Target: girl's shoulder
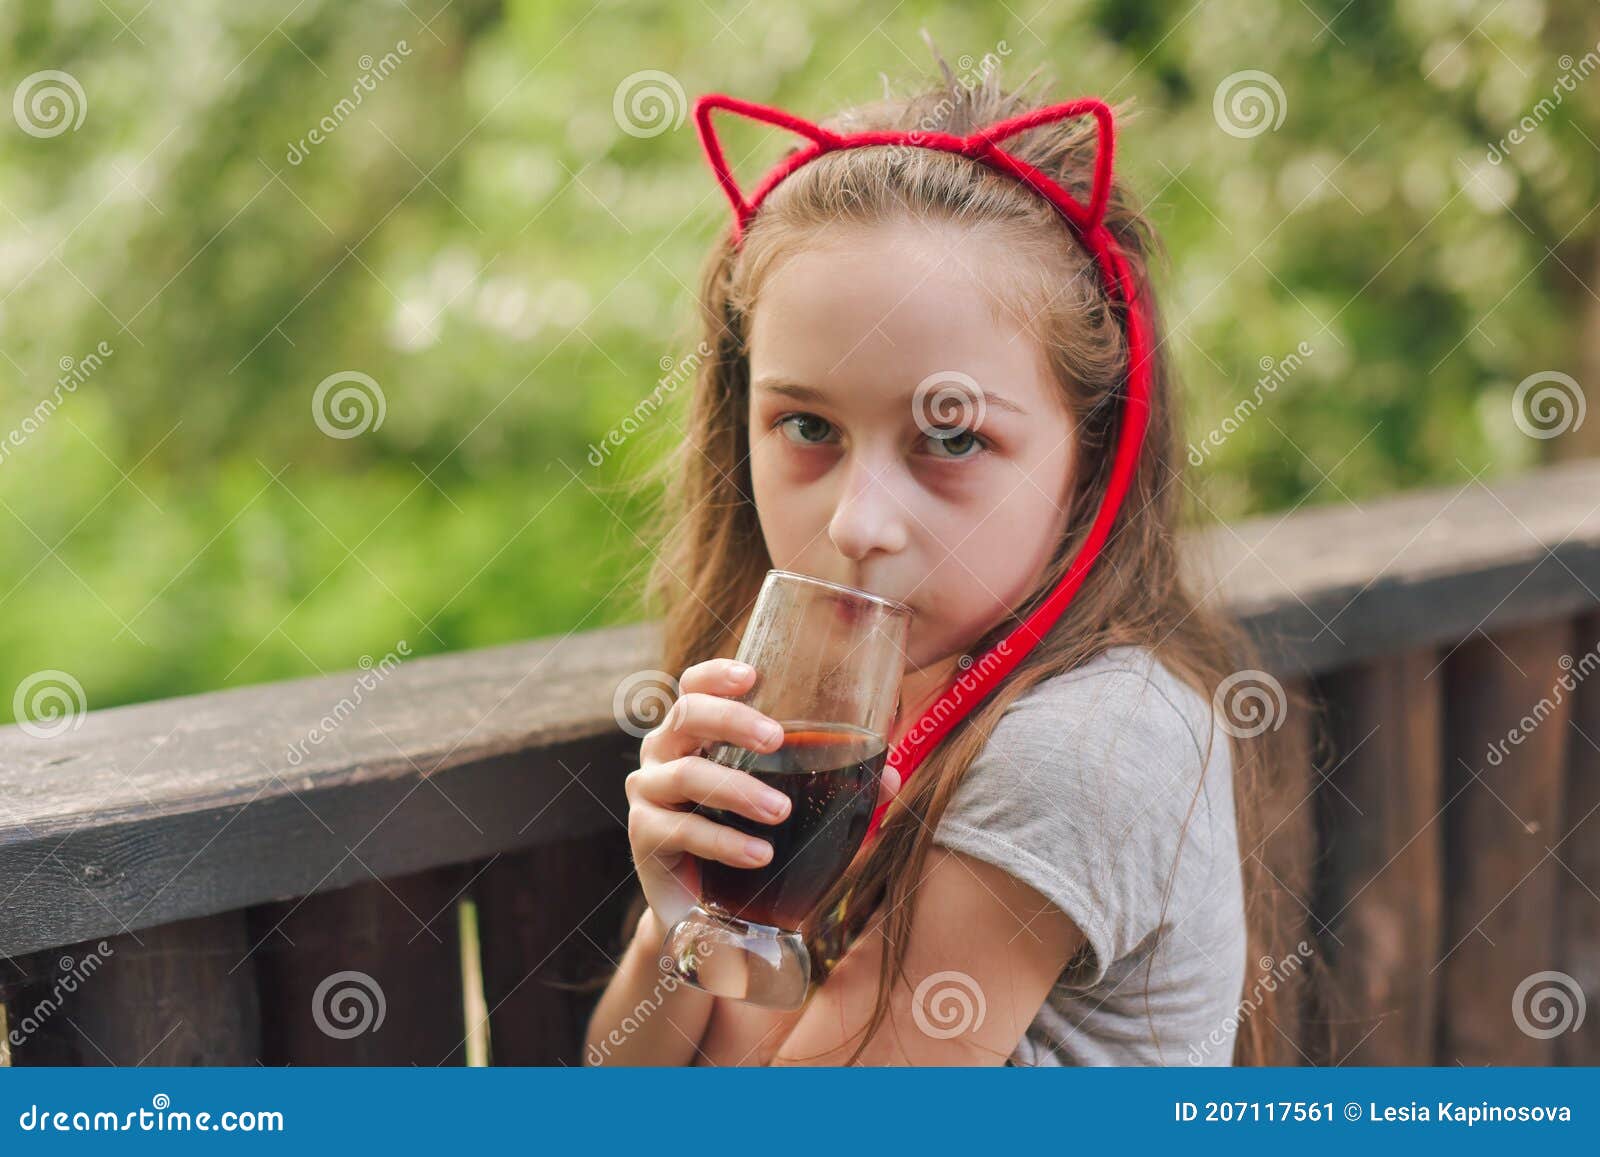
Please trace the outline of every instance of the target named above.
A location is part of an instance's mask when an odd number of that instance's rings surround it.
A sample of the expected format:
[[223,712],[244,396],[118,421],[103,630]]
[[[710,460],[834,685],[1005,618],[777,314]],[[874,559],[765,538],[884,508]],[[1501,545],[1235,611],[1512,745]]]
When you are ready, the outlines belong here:
[[[1232,765],[1226,733],[1215,731],[1211,701],[1144,646],[1115,646],[1078,667],[1043,680],[1008,704],[949,797],[934,842],[995,864],[1058,905],[1084,933],[1096,956],[1095,981],[1112,962],[1129,954],[1170,916],[1221,904],[1237,894],[1239,867],[1231,791]],[[1233,928],[1235,915],[1219,910],[1219,921]]]
[[1008,707],[995,733],[1026,727],[1048,729],[1052,724],[1071,720],[1083,740],[1103,736],[1109,740],[1132,729],[1147,737],[1186,741],[1203,764],[1217,757],[1218,723],[1212,700],[1163,662],[1152,647],[1134,644],[1112,646],[1084,664],[1044,680],[1020,696]]
[[995,822],[1001,809],[1018,821],[1039,823],[1048,812],[1071,823],[1086,813],[1100,815],[1113,826],[1161,827],[1171,812],[1181,817],[1195,789],[1231,811],[1232,751],[1210,697],[1182,678],[1147,646],[1114,646],[1080,666],[1044,679],[1009,703],[994,722],[956,790],[953,802],[960,816],[984,815]]

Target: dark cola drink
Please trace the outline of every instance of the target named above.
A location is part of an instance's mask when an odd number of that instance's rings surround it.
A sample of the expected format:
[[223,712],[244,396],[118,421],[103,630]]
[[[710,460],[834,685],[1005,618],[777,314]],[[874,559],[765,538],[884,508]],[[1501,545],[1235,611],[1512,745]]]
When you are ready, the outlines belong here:
[[720,823],[770,842],[774,854],[766,864],[755,868],[735,867],[715,861],[700,860],[703,904],[714,912],[781,929],[796,929],[847,867],[862,843],[876,804],[881,772],[888,754],[883,738],[862,730],[834,725],[784,722],[785,742],[776,752],[760,753],[737,749],[737,759],[716,759],[739,767],[790,798],[789,816],[777,824],[762,823],[728,811],[697,806],[695,810]]

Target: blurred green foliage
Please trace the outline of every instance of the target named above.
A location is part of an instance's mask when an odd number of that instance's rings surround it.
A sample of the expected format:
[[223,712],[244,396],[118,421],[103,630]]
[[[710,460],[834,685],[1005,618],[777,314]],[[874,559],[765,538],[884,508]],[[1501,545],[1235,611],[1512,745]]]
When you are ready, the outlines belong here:
[[[1586,79],[1497,165],[1486,154],[1600,39],[1592,4],[1263,2],[1014,4],[706,3],[273,0],[254,5],[77,0],[7,5],[0,18],[13,117],[0,122],[0,440],[0,695],[45,667],[73,673],[93,708],[352,666],[407,639],[417,654],[486,645],[632,619],[649,545],[637,536],[642,509],[618,486],[675,439],[681,395],[597,469],[586,456],[693,346],[693,287],[704,251],[726,216],[680,102],[659,130],[618,117],[619,90],[655,69],[687,94],[721,90],[817,117],[929,74],[924,27],[959,72],[996,53],[1011,83],[1043,64],[1056,96],[1136,97],[1117,161],[1149,205],[1171,255],[1160,291],[1187,391],[1186,438],[1199,441],[1299,342],[1314,350],[1202,469],[1210,510],[1225,518],[1517,470],[1551,450],[1510,422],[1511,390],[1531,372],[1575,366],[1596,263],[1600,80]],[[317,384],[346,370],[369,375],[383,393],[383,420],[354,437],[328,437],[312,412]],[[1267,74],[1275,128],[1224,132],[1216,94],[1246,69]],[[755,174],[787,145],[782,133],[732,130],[739,171]],[[73,128],[28,103],[51,69],[73,78],[64,96]]]

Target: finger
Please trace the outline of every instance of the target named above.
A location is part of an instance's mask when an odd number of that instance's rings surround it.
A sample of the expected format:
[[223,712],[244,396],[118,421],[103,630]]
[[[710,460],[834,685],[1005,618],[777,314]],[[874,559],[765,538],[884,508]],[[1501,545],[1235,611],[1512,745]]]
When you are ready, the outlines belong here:
[[750,773],[727,767],[700,756],[686,756],[670,762],[640,769],[635,775],[636,795],[647,803],[665,807],[687,804],[699,804],[731,811],[761,823],[776,823],[788,816],[791,806],[789,797],[782,792],[766,785]]
[[783,745],[783,730],[777,722],[749,705],[735,700],[700,692],[681,694],[659,726],[647,735],[641,747],[642,762],[665,762],[698,752],[704,743],[723,741],[755,751],[770,752]]
[[715,658],[691,666],[684,671],[679,681],[679,693],[697,692],[734,697],[742,694],[751,688],[755,680],[754,668],[727,658]]
[[902,785],[899,774],[894,768],[886,766],[883,770],[880,781],[877,804],[881,806],[891,801],[899,792]]
[[635,805],[629,812],[630,838],[635,856],[665,856],[682,852],[737,867],[757,867],[770,860],[771,846],[767,841],[753,837],[694,813],[669,810],[644,803]]

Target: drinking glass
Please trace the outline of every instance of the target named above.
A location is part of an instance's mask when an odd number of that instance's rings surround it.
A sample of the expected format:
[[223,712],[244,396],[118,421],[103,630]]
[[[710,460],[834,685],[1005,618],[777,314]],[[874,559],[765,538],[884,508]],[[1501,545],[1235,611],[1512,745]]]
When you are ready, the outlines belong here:
[[776,825],[754,821],[727,810],[695,805],[697,813],[770,842],[774,852],[766,865],[746,869],[700,858],[700,903],[669,930],[662,948],[672,974],[688,984],[716,994],[774,1008],[793,1009],[803,1004],[811,978],[811,961],[798,927],[846,869],[860,846],[875,808],[902,679],[911,608],[893,599],[776,568],[767,573],[735,657],[757,670],[755,685],[740,698],[783,725],[783,745],[773,752],[755,752],[726,742],[711,744],[707,759],[750,774],[789,797],[792,810]]

